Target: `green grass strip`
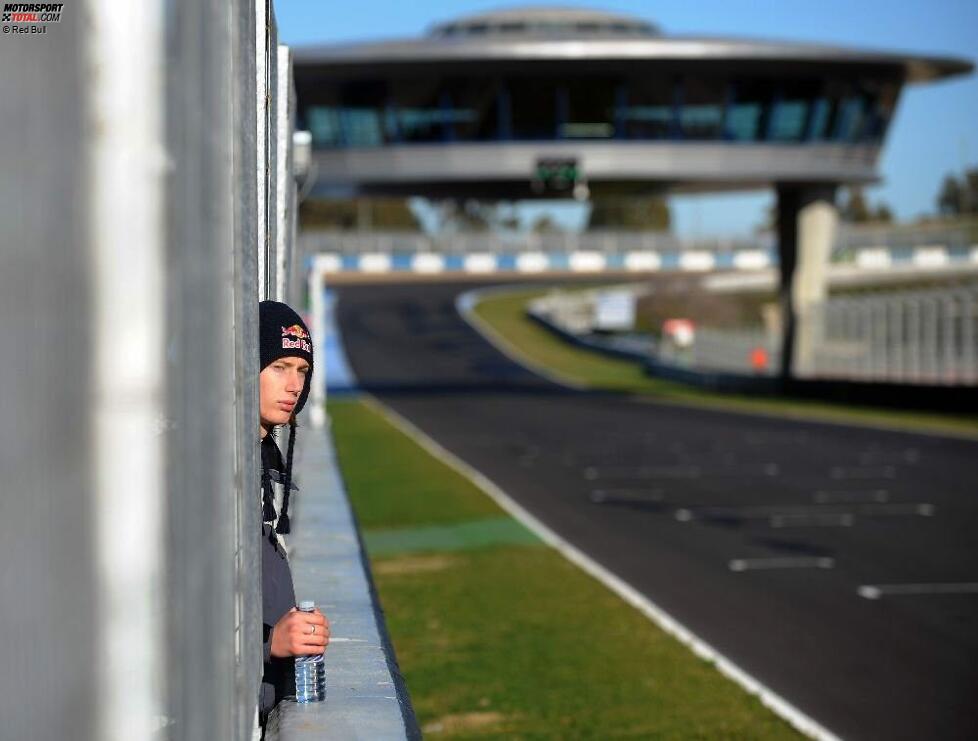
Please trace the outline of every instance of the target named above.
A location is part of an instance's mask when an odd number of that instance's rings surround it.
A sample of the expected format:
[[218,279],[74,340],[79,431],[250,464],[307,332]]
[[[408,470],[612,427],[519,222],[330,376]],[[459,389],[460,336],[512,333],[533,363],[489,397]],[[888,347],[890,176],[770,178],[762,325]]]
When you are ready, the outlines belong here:
[[386,421],[376,414],[364,414],[361,405],[355,402],[331,402],[329,409],[337,451],[345,476],[356,484],[349,491],[352,504],[362,529],[399,528],[446,524],[503,516],[503,511],[469,480],[425,454],[413,441],[402,435],[392,435]]
[[453,525],[385,529],[365,531],[364,538],[368,550],[372,555],[381,556],[415,552],[439,552],[477,549],[492,545],[542,544],[535,534],[510,517],[502,517],[465,522]]
[[677,403],[716,409],[803,419],[974,437],[978,435],[978,417],[851,406],[805,400],[716,393],[647,375],[639,362],[609,357],[599,352],[572,345],[527,316],[526,307],[529,301],[548,292],[545,288],[486,295],[474,308],[477,318],[529,365],[575,385],[594,389],[637,394],[655,401]]
[[[618,597],[549,547],[503,543],[488,537],[481,547],[446,551],[427,547],[448,531],[474,534],[505,517],[488,496],[428,453],[364,403],[349,399],[327,405],[345,482],[360,523],[374,522],[363,531],[369,558],[389,631],[423,732],[428,738],[531,739],[788,739],[800,736],[776,715]],[[398,537],[412,552],[384,552]],[[418,531],[425,533],[425,552],[413,552]],[[513,526],[492,525],[512,533]],[[419,473],[424,483],[412,482]]]

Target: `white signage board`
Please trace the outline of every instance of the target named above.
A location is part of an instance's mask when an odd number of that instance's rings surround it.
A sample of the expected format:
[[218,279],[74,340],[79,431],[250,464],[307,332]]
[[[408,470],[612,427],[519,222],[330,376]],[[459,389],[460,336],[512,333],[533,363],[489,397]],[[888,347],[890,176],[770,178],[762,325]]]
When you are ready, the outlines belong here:
[[635,324],[636,302],[634,293],[630,290],[611,290],[599,292],[595,298],[595,315],[594,326],[595,330],[614,331],[626,331],[634,329]]

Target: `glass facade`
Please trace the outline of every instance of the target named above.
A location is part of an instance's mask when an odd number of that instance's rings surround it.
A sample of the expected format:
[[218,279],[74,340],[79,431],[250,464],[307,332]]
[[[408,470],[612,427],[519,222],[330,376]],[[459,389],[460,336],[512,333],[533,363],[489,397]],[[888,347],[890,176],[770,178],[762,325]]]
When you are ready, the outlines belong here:
[[723,140],[724,123],[727,100],[727,86],[722,79],[702,77],[687,77],[677,82],[675,93],[677,109],[679,138],[685,140]]
[[899,80],[795,79],[655,73],[644,75],[617,75],[569,77],[520,75],[485,77],[410,77],[311,84],[307,95],[300,91],[300,124],[309,130],[317,149],[378,147],[386,145],[463,142],[592,140],[781,143],[832,142],[846,144],[881,144],[901,89]]

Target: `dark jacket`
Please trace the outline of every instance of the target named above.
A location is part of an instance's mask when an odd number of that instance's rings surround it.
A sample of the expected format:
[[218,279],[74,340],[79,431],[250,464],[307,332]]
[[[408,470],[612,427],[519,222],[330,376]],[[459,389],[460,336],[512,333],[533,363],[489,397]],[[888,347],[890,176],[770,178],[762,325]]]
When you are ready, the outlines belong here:
[[[274,531],[273,523],[265,522],[262,527],[261,549],[262,553],[262,577],[264,664],[259,706],[263,723],[267,715],[285,696],[295,696],[294,658],[275,658],[270,656],[270,638],[272,629],[279,619],[295,606],[295,596],[292,575],[287,557]],[[278,474],[268,475],[268,471],[281,472],[283,467],[281,454],[271,434],[262,439],[261,448],[263,473],[262,478],[262,498],[268,496],[273,500],[271,477],[280,478]]]

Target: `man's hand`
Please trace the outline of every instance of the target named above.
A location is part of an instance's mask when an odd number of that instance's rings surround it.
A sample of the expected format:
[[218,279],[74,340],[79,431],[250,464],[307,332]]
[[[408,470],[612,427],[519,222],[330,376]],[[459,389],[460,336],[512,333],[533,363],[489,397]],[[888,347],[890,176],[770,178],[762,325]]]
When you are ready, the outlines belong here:
[[284,657],[323,654],[329,641],[330,629],[328,620],[317,608],[310,612],[301,612],[294,607],[273,626],[270,641],[270,650],[271,656],[280,658]]

